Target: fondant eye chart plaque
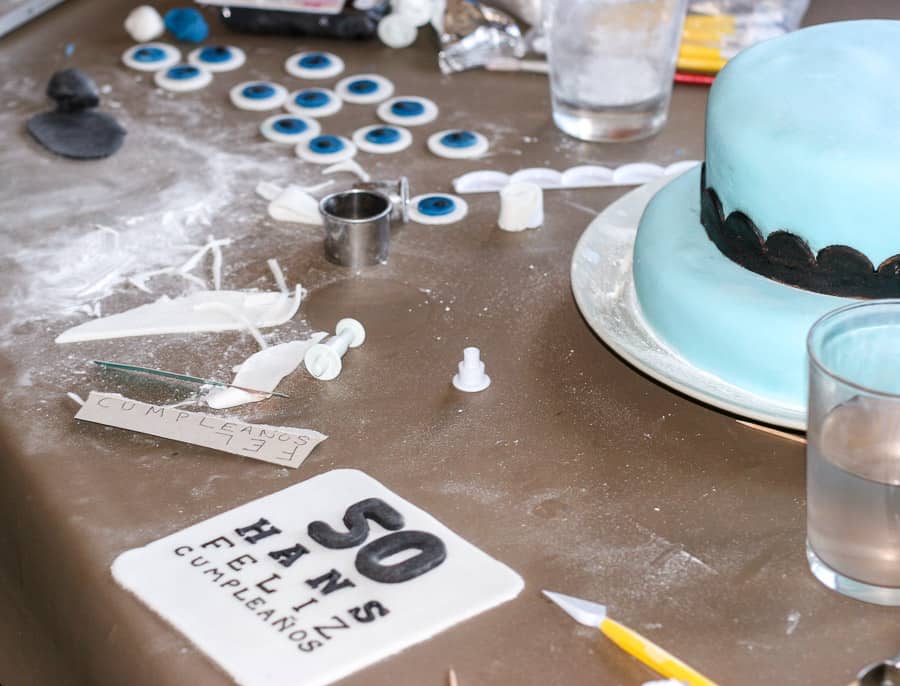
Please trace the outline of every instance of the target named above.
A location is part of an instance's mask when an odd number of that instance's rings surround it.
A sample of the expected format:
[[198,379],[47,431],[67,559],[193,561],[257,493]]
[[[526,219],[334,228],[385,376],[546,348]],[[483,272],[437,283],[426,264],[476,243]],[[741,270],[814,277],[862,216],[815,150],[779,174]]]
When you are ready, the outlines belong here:
[[424,511],[401,498],[373,478],[357,470],[334,470],[214,517],[145,546],[121,554],[111,566],[114,579],[191,640],[201,650],[243,686],[319,686],[333,682],[517,596],[525,584],[515,572],[461,538]]

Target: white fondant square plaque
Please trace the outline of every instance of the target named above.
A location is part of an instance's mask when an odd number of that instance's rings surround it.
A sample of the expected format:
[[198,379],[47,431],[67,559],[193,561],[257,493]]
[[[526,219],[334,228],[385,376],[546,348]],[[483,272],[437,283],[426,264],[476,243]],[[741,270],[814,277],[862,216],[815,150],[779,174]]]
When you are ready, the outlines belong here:
[[186,636],[242,686],[316,686],[332,682],[433,635],[461,621],[515,597],[525,585],[516,573],[464,540],[427,513],[403,499],[366,474],[356,470],[335,470],[249,503],[119,556],[112,565],[113,578]]

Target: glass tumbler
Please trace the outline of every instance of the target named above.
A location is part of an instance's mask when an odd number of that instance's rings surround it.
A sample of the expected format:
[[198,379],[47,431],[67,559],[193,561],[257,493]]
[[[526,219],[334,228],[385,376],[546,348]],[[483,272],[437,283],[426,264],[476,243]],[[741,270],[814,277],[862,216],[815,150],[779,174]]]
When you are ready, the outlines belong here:
[[667,120],[676,62],[687,0],[547,0],[544,9],[553,117],[556,124],[563,132],[580,139],[590,141],[626,141],[647,137],[659,131]]
[[824,585],[850,597],[884,605],[900,605],[900,300],[878,300],[846,306],[825,315],[813,325],[808,336],[809,380],[807,471],[807,557],[811,571]]

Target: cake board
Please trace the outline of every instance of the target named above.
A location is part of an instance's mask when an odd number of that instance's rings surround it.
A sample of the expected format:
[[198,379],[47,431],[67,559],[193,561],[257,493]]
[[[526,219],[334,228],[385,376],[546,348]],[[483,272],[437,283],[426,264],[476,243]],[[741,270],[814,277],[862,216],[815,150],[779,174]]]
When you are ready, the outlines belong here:
[[642,315],[635,290],[632,265],[635,236],[643,210],[654,194],[674,179],[665,178],[653,181],[626,194],[603,210],[586,229],[576,245],[571,264],[572,290],[579,309],[590,327],[605,344],[632,366],[659,382],[694,399],[730,413],[753,420],[793,430],[806,430],[806,407],[799,405],[789,405],[773,398],[751,393],[716,376],[682,357],[654,334]]

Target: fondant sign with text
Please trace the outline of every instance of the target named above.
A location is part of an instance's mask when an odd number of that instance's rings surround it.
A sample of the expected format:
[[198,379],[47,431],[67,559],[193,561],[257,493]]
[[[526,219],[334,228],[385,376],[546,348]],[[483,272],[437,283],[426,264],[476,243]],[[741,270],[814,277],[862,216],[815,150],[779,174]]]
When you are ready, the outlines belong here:
[[315,686],[330,683],[516,596],[523,587],[523,580],[512,570],[471,545],[421,509],[404,500],[367,475],[357,470],[335,470],[242,506],[140,548],[121,554],[112,565],[113,578],[183,633],[242,686]]

